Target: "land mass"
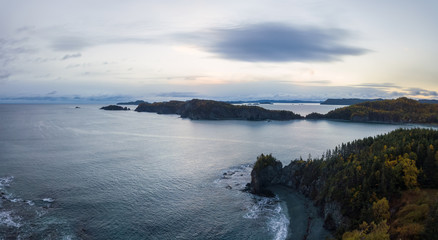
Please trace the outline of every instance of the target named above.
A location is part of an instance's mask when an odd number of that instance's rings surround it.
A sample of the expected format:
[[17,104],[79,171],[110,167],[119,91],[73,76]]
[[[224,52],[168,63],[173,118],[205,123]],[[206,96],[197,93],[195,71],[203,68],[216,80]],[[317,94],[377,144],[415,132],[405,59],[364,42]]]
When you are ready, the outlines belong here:
[[259,155],[251,173],[251,182],[248,186],[252,193],[267,196],[273,195],[269,188],[276,185],[284,186],[301,193],[314,202],[324,220],[324,227],[332,232],[339,239],[438,239],[438,131],[429,129],[399,129],[387,134],[346,143],[326,152],[321,158],[303,160],[298,158],[285,167],[271,155]]
[[438,123],[438,104],[421,103],[415,100],[403,97],[393,100],[385,100],[366,102],[336,109],[331,111],[326,114],[312,113],[306,116],[306,119],[332,119],[352,121],[363,122],[375,122],[398,123]]
[[129,108],[125,107],[123,107],[115,105],[110,105],[102,107],[99,109],[106,110],[122,110],[127,111],[125,110],[130,110]]
[[138,105],[142,103],[145,103],[145,101],[141,100],[135,100],[137,101],[125,102],[120,102],[116,104],[118,105]]
[[415,100],[402,97],[394,100],[383,100],[360,103],[336,109],[331,111],[326,114],[312,113],[304,117],[289,111],[268,110],[257,106],[235,105],[229,103],[210,100],[203,100],[195,99],[188,101],[175,101],[150,103],[144,102],[139,104],[135,110],[138,112],[154,112],[160,114],[177,114],[184,118],[188,118],[194,120],[252,120],[256,121],[265,120],[283,120],[306,119],[325,119],[361,122],[405,123],[438,123],[438,104],[421,103]]
[[184,118],[188,118],[194,120],[250,120],[254,121],[269,120],[285,120],[302,119],[303,117],[290,111],[269,110],[256,106],[233,105],[229,103],[210,100],[204,100],[194,99],[189,101],[174,101],[150,103],[142,103],[134,110],[138,112],[155,112],[159,114],[177,114]]
[[[382,98],[374,99],[370,99],[350,98],[343,98],[341,99],[328,99],[320,103],[322,105],[350,105],[362,103],[366,102],[370,102],[387,100],[389,99],[380,99]],[[419,99],[418,102],[422,103],[437,104],[438,104],[438,100]]]

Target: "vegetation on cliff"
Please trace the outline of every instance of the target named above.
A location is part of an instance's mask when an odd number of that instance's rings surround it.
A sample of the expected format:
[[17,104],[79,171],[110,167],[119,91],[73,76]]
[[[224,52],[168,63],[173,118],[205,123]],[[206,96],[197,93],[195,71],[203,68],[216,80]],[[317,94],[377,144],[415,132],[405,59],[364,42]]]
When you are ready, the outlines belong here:
[[438,104],[421,103],[415,100],[403,97],[393,100],[386,100],[365,102],[333,110],[325,114],[320,114],[312,113],[307,116],[308,119],[335,119],[367,122],[368,121],[403,123],[438,123]]
[[345,220],[341,223],[337,222],[328,214],[325,219],[327,226],[331,225],[335,226],[339,238],[350,239],[437,239],[438,215],[438,131],[429,129],[399,129],[387,134],[374,137],[370,137],[340,145],[333,150],[327,151],[325,155],[318,159],[296,160],[284,168],[275,182],[294,187],[298,189],[320,206],[326,206],[336,202],[340,207],[340,212]]
[[194,99],[189,101],[176,101],[152,103],[143,103],[138,106],[135,111],[142,112],[155,112],[161,114],[178,114],[183,118],[188,118],[194,120],[269,120],[285,120],[300,119],[304,117],[289,111],[285,111],[269,110],[255,106],[233,105],[228,103],[210,100],[204,100]]

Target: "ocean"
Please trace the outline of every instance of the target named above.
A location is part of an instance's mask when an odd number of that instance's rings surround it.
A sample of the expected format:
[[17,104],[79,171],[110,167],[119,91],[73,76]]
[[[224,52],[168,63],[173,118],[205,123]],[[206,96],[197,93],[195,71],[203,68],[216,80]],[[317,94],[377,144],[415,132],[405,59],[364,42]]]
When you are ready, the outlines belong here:
[[[270,153],[285,164],[296,158],[317,157],[341,143],[360,138],[386,133],[406,125],[356,123],[320,120],[268,121],[209,121],[181,119],[176,115],[160,115],[153,113],[138,113],[134,111],[99,111],[100,105],[67,105],[49,104],[35,105],[13,104],[0,104],[0,239],[274,239],[302,239],[307,214],[315,214],[315,209],[304,197],[282,188],[276,198],[263,198],[241,191],[250,180],[250,171],[258,155]],[[262,106],[271,109],[288,109],[304,115],[314,111],[323,113],[340,106],[332,106],[313,104],[274,104]],[[318,239],[329,234],[322,227],[322,222],[315,217],[313,232],[306,239]]]

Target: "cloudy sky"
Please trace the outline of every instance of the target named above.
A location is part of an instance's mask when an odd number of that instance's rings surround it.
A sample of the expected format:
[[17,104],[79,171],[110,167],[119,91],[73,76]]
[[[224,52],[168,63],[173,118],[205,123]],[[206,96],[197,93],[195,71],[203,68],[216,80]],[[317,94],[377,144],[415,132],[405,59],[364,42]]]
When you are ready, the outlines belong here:
[[207,98],[222,100],[253,99],[293,99],[322,100],[328,98],[393,98],[401,96],[438,99],[438,0],[413,1],[409,0],[365,1],[335,0],[331,1],[289,0],[179,0],[142,1],[138,0],[50,1],[0,0],[0,101],[77,100],[105,100],[142,99],[149,100]]

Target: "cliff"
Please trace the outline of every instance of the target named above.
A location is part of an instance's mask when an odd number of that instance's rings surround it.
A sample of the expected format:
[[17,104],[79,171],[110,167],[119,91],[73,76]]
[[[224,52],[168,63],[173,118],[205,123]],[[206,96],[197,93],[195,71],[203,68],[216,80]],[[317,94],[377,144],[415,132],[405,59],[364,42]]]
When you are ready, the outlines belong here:
[[286,186],[303,194],[314,202],[324,220],[324,227],[334,232],[338,238],[353,239],[369,239],[364,236],[380,236],[372,239],[436,239],[436,231],[438,224],[438,131],[430,129],[399,129],[387,134],[370,137],[340,145],[333,150],[329,150],[320,159],[295,160],[281,169],[281,163],[277,161],[270,155],[262,155],[258,158],[251,175],[251,182],[248,189],[253,193],[266,196],[270,186],[279,185]]
[[193,99],[189,101],[176,101],[153,103],[141,103],[134,111],[143,112],[155,112],[159,114],[177,114],[184,118],[188,118],[194,120],[252,120],[256,121],[265,120],[285,120],[300,119],[304,117],[289,111],[279,111],[269,110],[255,106],[240,106],[218,101]]

